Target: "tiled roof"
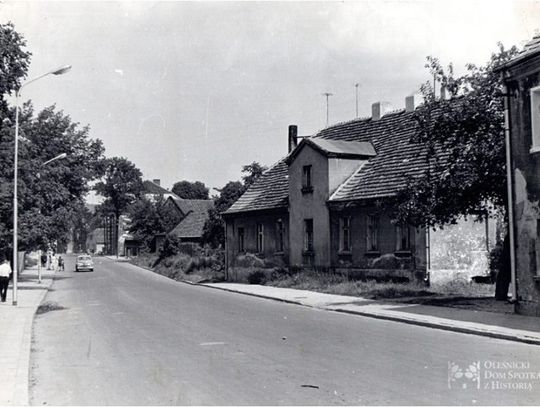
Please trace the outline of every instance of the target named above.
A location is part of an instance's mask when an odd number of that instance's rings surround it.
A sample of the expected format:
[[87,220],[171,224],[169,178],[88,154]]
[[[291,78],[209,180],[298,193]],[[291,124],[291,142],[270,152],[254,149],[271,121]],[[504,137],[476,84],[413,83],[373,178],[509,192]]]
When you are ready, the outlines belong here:
[[377,156],[373,157],[355,173],[345,181],[333,195],[330,200],[357,200],[384,197],[393,195],[406,186],[408,177],[420,176],[427,167],[425,146],[409,142],[415,131],[416,122],[413,118],[413,113],[402,110],[385,115],[380,120],[374,121],[370,119],[356,120],[327,128],[318,133],[315,137],[326,139],[352,141],[370,141],[377,152]]
[[540,34],[536,34],[524,47],[514,58],[498,67],[497,66],[497,70],[508,68],[526,59],[536,55],[540,54]]
[[181,238],[200,238],[202,235],[204,225],[208,217],[208,210],[214,207],[214,200],[201,200],[183,199],[175,197],[170,197],[177,205],[184,214],[185,216],[175,228],[170,233],[174,234]]
[[251,185],[245,193],[225,212],[226,214],[247,211],[264,210],[284,208],[288,207],[288,167],[284,158],[277,163],[262,174],[253,185]]
[[375,156],[376,152],[372,144],[368,141],[335,140],[314,137],[310,138],[304,138],[295,150],[287,157],[286,161],[289,165],[299,153],[304,145],[309,145],[323,154],[328,157],[357,158],[365,158]]
[[147,180],[143,181],[143,189],[145,194],[160,195],[175,195],[171,192],[150,180]]
[[[376,151],[376,155],[371,157],[334,192],[330,199],[332,201],[349,201],[380,198],[394,195],[405,187],[409,178],[422,175],[428,166],[426,149],[423,145],[410,142],[417,125],[412,112],[400,110],[385,114],[380,120],[374,121],[370,118],[358,119],[328,127],[309,139],[311,143],[330,148],[336,148],[351,145],[343,142],[353,142]],[[263,209],[283,208],[288,205],[288,168],[286,158],[264,173],[226,213],[232,213]]]

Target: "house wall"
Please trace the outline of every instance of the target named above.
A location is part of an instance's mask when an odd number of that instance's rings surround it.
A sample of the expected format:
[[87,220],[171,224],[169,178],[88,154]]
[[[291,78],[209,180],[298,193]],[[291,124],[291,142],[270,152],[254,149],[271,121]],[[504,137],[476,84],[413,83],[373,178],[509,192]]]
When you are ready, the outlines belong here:
[[[326,202],[329,197],[329,174],[328,159],[307,144],[289,166],[289,219],[290,241],[290,266],[312,265],[316,267],[330,267],[330,249],[329,240],[330,220]],[[313,219],[313,255],[307,255],[304,251],[304,219]],[[312,178],[313,192],[302,193],[302,185],[303,167],[307,165],[312,165]]]
[[516,285],[518,300],[515,311],[523,314],[540,316],[540,207],[539,203],[540,195],[540,151],[531,152],[532,142],[531,109],[530,89],[540,85],[540,56],[511,69],[512,78],[508,83],[511,141],[514,199],[514,206],[516,270]]
[[[273,266],[284,267],[289,263],[289,217],[286,210],[270,213],[244,213],[237,215],[228,215],[226,218],[226,242],[227,262],[229,269],[246,265],[240,260],[248,253],[253,254],[258,258],[264,261],[265,265],[269,267]],[[263,224],[264,241],[263,252],[258,252],[257,247],[257,224]],[[283,243],[284,247],[282,252],[278,252],[278,234],[277,227],[278,220],[282,221],[284,229]],[[244,252],[239,252],[238,235],[238,228],[244,228]]]
[[[357,207],[341,211],[332,210],[330,214],[331,236],[331,262],[334,269],[343,271],[367,273],[367,277],[386,277],[390,276],[403,277],[411,280],[424,277],[426,269],[426,234],[423,228],[410,227],[410,251],[397,251],[397,235],[396,226],[391,223],[391,219],[387,214],[378,212],[376,207]],[[368,215],[378,214],[379,220],[378,246],[379,250],[375,252],[368,250]],[[340,252],[340,221],[341,217],[350,217],[351,249],[349,253]]]

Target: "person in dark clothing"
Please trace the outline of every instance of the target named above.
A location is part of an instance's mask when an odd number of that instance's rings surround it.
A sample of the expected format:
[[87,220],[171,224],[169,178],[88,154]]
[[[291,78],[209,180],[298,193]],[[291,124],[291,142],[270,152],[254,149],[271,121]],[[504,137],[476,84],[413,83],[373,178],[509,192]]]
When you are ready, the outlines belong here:
[[9,263],[4,255],[0,253],[0,297],[2,303],[6,301],[7,292],[11,273],[11,268]]
[[508,300],[508,293],[509,287],[511,280],[511,265],[510,248],[510,244],[509,235],[507,234],[504,239],[503,244],[503,248],[501,254],[499,265],[499,270],[496,279],[496,286],[495,299],[499,301],[503,301]]
[[42,267],[45,267],[47,263],[47,255],[44,253],[42,253],[41,256],[41,263]]
[[60,255],[58,258],[58,269],[59,271],[63,271],[65,270],[64,265],[64,260]]

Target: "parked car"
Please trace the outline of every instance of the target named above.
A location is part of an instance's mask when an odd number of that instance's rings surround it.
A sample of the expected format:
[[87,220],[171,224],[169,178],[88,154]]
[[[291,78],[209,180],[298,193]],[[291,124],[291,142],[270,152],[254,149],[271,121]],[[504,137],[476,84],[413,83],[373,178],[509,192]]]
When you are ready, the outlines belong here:
[[84,270],[91,271],[95,270],[94,269],[94,264],[90,255],[80,255],[77,257],[75,269],[76,272]]

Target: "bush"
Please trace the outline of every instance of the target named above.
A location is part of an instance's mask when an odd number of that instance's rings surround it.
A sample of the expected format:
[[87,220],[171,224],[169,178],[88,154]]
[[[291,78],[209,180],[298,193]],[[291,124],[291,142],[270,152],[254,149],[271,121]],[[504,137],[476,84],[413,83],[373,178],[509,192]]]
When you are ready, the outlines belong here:
[[250,273],[247,278],[249,284],[264,284],[266,281],[266,275],[263,271],[259,270]]
[[265,266],[265,262],[254,254],[250,253],[245,253],[247,254],[237,256],[235,262],[235,266],[241,268],[245,267],[264,268]]
[[175,235],[168,234],[165,238],[163,245],[160,251],[160,258],[164,259],[178,254],[180,251],[180,247],[182,243],[180,238]]

